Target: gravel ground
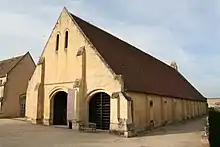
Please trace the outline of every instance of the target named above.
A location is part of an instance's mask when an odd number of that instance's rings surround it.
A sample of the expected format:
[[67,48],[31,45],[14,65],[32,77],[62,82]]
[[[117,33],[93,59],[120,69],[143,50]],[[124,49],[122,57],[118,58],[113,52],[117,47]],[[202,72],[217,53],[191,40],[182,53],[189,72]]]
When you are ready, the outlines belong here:
[[154,131],[154,132],[137,137],[131,138],[126,138],[113,135],[106,133],[108,132],[85,133],[81,133],[77,131],[67,129],[63,127],[50,126],[34,125],[24,121],[12,119],[0,119],[0,147],[89,147],[110,147],[114,146],[123,147],[202,147],[201,142],[201,136],[204,122],[202,117],[198,119],[182,124],[178,124],[161,128]]

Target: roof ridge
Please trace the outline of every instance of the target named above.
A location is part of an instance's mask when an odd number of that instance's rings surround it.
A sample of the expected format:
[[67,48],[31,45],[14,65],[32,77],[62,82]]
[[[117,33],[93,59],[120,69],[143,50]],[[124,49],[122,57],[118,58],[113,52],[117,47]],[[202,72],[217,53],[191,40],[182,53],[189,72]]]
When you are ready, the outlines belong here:
[[1,62],[5,62],[5,61],[13,59],[22,57],[26,55],[28,53],[26,53],[22,55],[19,55],[8,58],[1,60],[0,59],[0,64]]
[[[23,58],[29,54],[29,52],[26,53],[22,56],[17,57],[18,60],[14,65],[7,73],[10,73],[20,62]],[[11,61],[13,59],[12,57]]]
[[0,77],[3,77],[11,71],[26,55],[28,55],[29,52],[28,52],[24,54],[19,56],[15,56],[7,59],[5,59],[1,61],[0,62]]

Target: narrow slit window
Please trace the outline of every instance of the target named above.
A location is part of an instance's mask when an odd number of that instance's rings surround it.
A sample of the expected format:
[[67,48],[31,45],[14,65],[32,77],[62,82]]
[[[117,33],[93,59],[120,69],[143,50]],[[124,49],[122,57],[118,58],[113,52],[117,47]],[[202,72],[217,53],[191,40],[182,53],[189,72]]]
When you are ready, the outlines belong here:
[[153,104],[153,101],[151,99],[150,101],[150,105],[152,108]]
[[66,31],[65,34],[65,48],[68,48],[68,31]]
[[59,34],[57,34],[56,39],[56,51],[58,51],[59,47]]

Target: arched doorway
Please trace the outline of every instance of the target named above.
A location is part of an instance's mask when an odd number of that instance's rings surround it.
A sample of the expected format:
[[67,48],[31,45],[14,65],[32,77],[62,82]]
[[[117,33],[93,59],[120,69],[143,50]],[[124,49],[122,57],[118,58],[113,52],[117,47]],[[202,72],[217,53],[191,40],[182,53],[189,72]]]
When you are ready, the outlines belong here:
[[57,92],[53,98],[53,125],[67,125],[67,93],[62,91],[58,92]]
[[103,92],[98,93],[94,94],[90,100],[89,105],[89,122],[91,122],[96,123],[97,129],[108,130],[109,130],[110,122],[110,96],[107,94]]

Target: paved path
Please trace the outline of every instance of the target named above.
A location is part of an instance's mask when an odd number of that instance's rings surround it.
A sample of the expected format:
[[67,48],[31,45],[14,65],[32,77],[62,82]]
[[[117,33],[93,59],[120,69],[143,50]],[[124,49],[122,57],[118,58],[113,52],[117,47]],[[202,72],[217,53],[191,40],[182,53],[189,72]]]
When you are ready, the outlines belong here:
[[200,141],[201,137],[201,130],[204,124],[202,119],[198,119],[194,121],[189,122],[185,124],[181,124],[173,126],[167,126],[156,131],[156,132],[138,137],[132,138],[124,138],[109,134],[105,132],[89,133],[81,133],[77,131],[71,130],[64,128],[58,128],[54,126],[49,126],[33,125],[29,123],[23,121],[17,120],[4,119],[0,119],[0,147],[89,147],[126,147],[201,147]]

